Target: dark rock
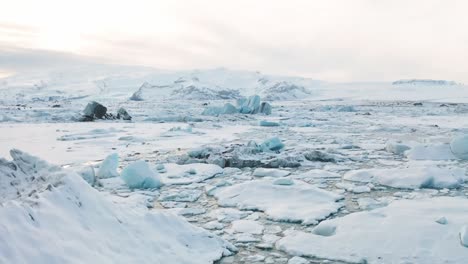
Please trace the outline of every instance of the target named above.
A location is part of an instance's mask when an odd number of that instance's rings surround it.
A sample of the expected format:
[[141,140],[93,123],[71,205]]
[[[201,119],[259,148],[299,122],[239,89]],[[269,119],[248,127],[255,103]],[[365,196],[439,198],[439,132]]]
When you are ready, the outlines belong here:
[[247,144],[235,144],[225,147],[203,147],[194,149],[190,151],[185,155],[179,157],[178,164],[184,164],[195,163],[197,162],[202,163],[215,164],[221,167],[230,167],[243,168],[247,167],[254,168],[261,167],[268,168],[291,167],[298,167],[302,164],[298,161],[303,159],[302,155],[298,156],[289,156],[282,154],[279,152],[272,152],[266,149],[263,145],[259,145],[252,141]]
[[83,116],[79,118],[78,121],[83,122],[89,122],[94,121],[94,118],[89,116]]
[[117,119],[127,120],[131,120],[132,118],[128,113],[122,106],[117,112]]
[[415,106],[423,106],[423,104],[419,102],[415,103],[412,104]]
[[117,118],[114,114],[110,113],[107,113],[105,114],[103,119],[112,120],[118,119]]
[[102,119],[106,116],[107,110],[107,108],[98,102],[93,101],[89,103],[88,103],[83,112],[82,122],[83,121],[91,121],[95,119]]
[[328,153],[323,152],[316,150],[312,150],[314,151],[310,151],[304,154],[305,159],[306,159],[310,161],[327,162],[336,162],[336,160],[335,156]]

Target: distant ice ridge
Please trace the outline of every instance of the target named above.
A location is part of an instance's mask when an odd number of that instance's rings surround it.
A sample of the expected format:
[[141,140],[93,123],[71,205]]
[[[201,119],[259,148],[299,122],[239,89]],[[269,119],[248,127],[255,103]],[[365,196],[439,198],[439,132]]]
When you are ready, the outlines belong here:
[[454,81],[441,80],[425,79],[405,79],[401,80],[398,80],[391,83],[394,85],[418,85],[437,86],[441,86],[456,85],[458,84]]
[[310,91],[304,87],[296,84],[285,81],[281,81],[276,83],[270,87],[267,88],[262,91],[264,98],[269,101],[274,100],[294,100],[307,98],[311,95]]
[[261,102],[261,98],[257,95],[253,95],[248,98],[242,98],[237,100],[238,109],[233,104],[227,103],[222,107],[207,107],[202,113],[202,115],[207,115],[216,116],[230,114],[258,114],[271,115],[272,108],[270,104],[266,102]]
[[200,228],[193,226],[178,216],[158,210],[148,210],[144,204],[136,204],[129,199],[114,201],[108,200],[118,198],[111,195],[105,196],[94,189],[78,175],[73,172],[51,165],[44,161],[17,150],[11,150],[12,161],[0,159],[0,214],[2,218],[0,222],[0,263],[181,263],[212,263],[236,248],[220,238]]

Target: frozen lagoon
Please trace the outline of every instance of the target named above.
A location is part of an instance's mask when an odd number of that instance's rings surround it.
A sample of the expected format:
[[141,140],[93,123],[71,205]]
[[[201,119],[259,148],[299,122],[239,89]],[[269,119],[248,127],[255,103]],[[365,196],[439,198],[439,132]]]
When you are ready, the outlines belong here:
[[[414,173],[406,168],[437,167],[436,173],[466,168],[467,161],[446,154],[447,148],[454,137],[468,132],[468,121],[464,115],[468,110],[468,105],[426,102],[421,106],[414,106],[412,102],[392,101],[332,101],[305,100],[272,102],[273,110],[271,116],[238,114],[214,117],[202,117],[203,106],[195,101],[179,101],[181,112],[174,116],[188,116],[192,118],[167,118],[172,101],[161,101],[148,108],[148,103],[129,102],[126,108],[134,118],[134,122],[112,121],[99,121],[92,123],[73,123],[59,115],[53,123],[50,119],[56,110],[37,103],[31,104],[32,110],[3,112],[22,122],[9,121],[0,124],[0,154],[6,158],[11,148],[18,148],[72,171],[80,166],[92,166],[98,171],[101,161],[112,152],[119,155],[118,173],[130,163],[144,159],[161,179],[164,185],[158,189],[141,190],[128,188],[123,180],[118,177],[97,180],[101,183],[94,187],[103,196],[116,204],[131,204],[127,208],[138,205],[149,212],[168,212],[178,219],[185,218],[190,224],[200,227],[234,245],[238,251],[235,255],[222,257],[219,263],[286,263],[295,255],[301,255],[309,262],[318,263],[328,260],[334,261],[379,263],[379,257],[389,258],[385,252],[367,250],[368,246],[380,239],[385,241],[386,227],[375,222],[386,219],[377,215],[385,215],[397,224],[401,221],[415,227],[409,234],[404,225],[392,231],[396,237],[392,260],[424,261],[429,260],[460,262],[468,250],[462,243],[463,226],[467,224],[466,211],[468,190],[465,180],[457,180],[455,185],[442,186],[451,189],[423,188],[428,186],[388,186],[379,181],[348,181],[344,175],[356,170],[389,170],[389,175],[397,173],[399,181],[405,181],[404,173]],[[174,165],[190,150],[202,147],[227,147],[246,145],[250,141],[261,142],[273,137],[279,137],[286,146],[279,152],[264,152],[261,157],[281,155],[296,159],[302,165],[297,168],[281,168],[285,173],[254,173],[255,168],[221,168],[214,165],[196,164]],[[268,208],[278,208],[289,199],[281,199],[281,189],[288,190],[305,184],[338,198],[329,203],[334,208],[314,219],[324,224],[329,221],[339,223],[320,232],[330,236],[316,235],[314,220],[303,223],[272,217]],[[284,179],[265,200],[276,202],[267,208],[259,206],[240,206],[220,202],[216,195],[234,188],[240,189],[232,195],[245,197],[255,205],[261,201],[253,183],[260,181],[273,182],[279,179]],[[315,208],[315,196],[306,194],[301,202],[285,208],[303,214]],[[424,212],[433,203],[441,210],[421,220],[417,215],[406,215],[405,211]],[[409,147],[409,152],[395,153],[386,150],[387,142],[399,142]],[[421,249],[416,253],[409,253],[396,245],[408,234],[415,239],[406,241],[406,246]],[[440,155],[414,155],[422,146],[433,151],[441,149]],[[282,125],[273,127],[259,127],[260,120],[268,120]],[[446,254],[428,255],[429,251],[437,253],[442,242],[447,245]],[[31,114],[36,108],[47,114],[32,119]],[[316,245],[328,245],[325,240],[336,245],[331,249],[325,250]],[[303,154],[316,150],[322,154],[307,158]],[[352,106],[352,112],[336,111],[343,106]],[[442,225],[434,222],[444,216],[448,224]],[[383,233],[373,238],[365,234],[370,231]],[[82,106],[78,104],[69,112],[78,112]],[[354,218],[360,219],[349,227],[348,220]],[[445,212],[444,204],[450,202],[452,207],[447,207]],[[359,238],[363,243],[353,243]],[[428,245],[430,239],[436,240]],[[250,188],[239,188],[244,185]]]

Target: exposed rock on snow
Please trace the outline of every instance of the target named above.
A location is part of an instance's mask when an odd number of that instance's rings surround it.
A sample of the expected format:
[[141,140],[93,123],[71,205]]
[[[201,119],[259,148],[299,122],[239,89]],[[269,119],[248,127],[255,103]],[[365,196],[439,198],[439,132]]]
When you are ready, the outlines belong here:
[[459,168],[441,168],[434,166],[414,166],[416,167],[388,169],[364,169],[351,171],[345,174],[342,178],[346,180],[362,182],[378,184],[398,188],[406,188],[410,189],[423,188],[455,188],[461,185],[465,180],[465,169]]
[[[467,198],[440,197],[431,199],[415,200],[405,200],[395,201],[386,207],[351,214],[341,217],[321,222],[317,228],[323,225],[336,226],[334,233],[325,232],[331,236],[325,236],[299,231],[292,231],[276,243],[276,247],[292,254],[358,263],[464,263],[468,257],[468,251],[460,243],[461,234],[466,235],[466,232],[460,232],[468,214],[468,202]],[[450,223],[446,225],[440,225],[433,220],[441,215],[445,215],[450,219]]]
[[161,181],[159,177],[150,167],[146,161],[140,160],[130,164],[122,170],[121,175],[122,178],[125,182],[129,188],[135,189],[139,189],[158,188],[162,185]]
[[212,263],[231,251],[237,250],[230,244],[205,230],[191,225],[180,217],[157,210],[149,211],[142,205],[135,206],[126,199],[116,203],[110,201],[87,183],[77,174],[57,167],[17,150],[11,150],[13,161],[0,160],[0,195],[1,199],[0,214],[3,218],[0,222],[0,263],[178,263]]
[[107,112],[107,108],[101,104],[97,102],[93,101],[93,102],[88,103],[83,111],[83,116],[81,120],[84,121],[91,121],[95,119],[103,119],[105,116]]
[[96,174],[97,177],[100,178],[104,179],[105,178],[117,177],[120,175],[117,171],[118,167],[119,159],[117,152],[112,154],[108,155],[100,165],[100,166]]
[[132,119],[132,117],[130,116],[125,108],[122,107],[118,109],[117,114],[117,119],[128,120],[128,121]]
[[468,158],[468,135],[461,135],[461,136],[454,137],[450,143],[450,148],[452,152],[457,158],[467,160]]
[[338,202],[342,196],[318,188],[306,183],[295,180],[293,185],[276,185],[270,180],[256,180],[218,189],[214,191],[214,196],[218,199],[218,203],[222,206],[235,206],[242,210],[257,210],[264,211],[270,219],[278,221],[295,222],[301,222],[304,224],[313,224],[325,218],[329,215],[336,212],[343,204]]
[[310,161],[323,162],[335,162],[339,160],[339,158],[332,154],[317,150],[313,150],[305,153],[304,154],[305,159],[306,159]]
[[227,147],[204,147],[194,149],[188,152],[186,156],[179,157],[178,164],[186,164],[199,162],[219,165],[221,167],[232,167],[241,168],[248,167],[255,168],[259,167],[268,168],[291,167],[300,167],[299,157],[286,155],[279,152],[285,145],[277,138],[272,138],[259,145],[253,141],[251,141],[244,145],[231,145]]

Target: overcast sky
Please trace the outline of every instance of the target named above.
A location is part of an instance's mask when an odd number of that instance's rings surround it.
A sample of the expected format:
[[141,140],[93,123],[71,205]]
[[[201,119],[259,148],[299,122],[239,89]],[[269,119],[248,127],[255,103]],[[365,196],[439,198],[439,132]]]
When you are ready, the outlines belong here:
[[332,81],[374,81],[407,78],[422,78],[445,79],[468,82],[468,0],[306,0],[302,1],[246,0],[184,0],[157,1],[153,0],[85,0],[75,1],[53,0],[2,0],[0,11],[0,73],[19,69],[29,63],[47,63],[48,59],[66,58],[68,53],[73,53],[73,59],[83,56],[99,62],[151,66],[162,69],[184,69],[224,67],[235,69],[258,70],[266,73],[296,75]]

